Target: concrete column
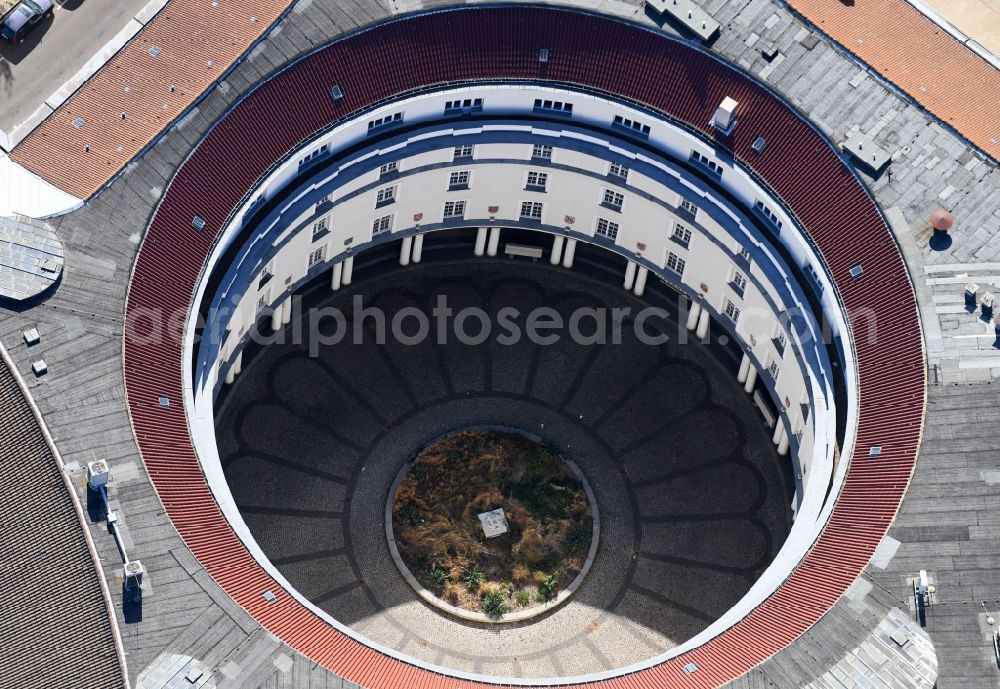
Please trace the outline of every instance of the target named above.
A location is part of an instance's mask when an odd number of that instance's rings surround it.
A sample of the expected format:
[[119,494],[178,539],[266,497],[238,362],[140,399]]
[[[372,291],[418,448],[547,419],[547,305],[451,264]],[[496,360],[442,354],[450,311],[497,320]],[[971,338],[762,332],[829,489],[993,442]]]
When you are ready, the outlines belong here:
[[774,431],[772,435],[772,442],[777,446],[785,435],[784,426],[779,418],[776,423]]
[[343,263],[336,263],[333,268],[331,283],[331,287],[333,291],[339,290],[342,284],[343,270]]
[[686,323],[687,330],[694,330],[697,325],[699,317],[702,311],[701,305],[695,302],[691,302]]
[[755,367],[751,366],[749,369],[747,378],[745,382],[744,389],[748,394],[753,392],[756,383],[757,377],[757,371]]
[[481,227],[477,229],[477,234],[474,251],[475,256],[483,256],[485,252],[488,228]]
[[783,436],[777,447],[777,451],[780,456],[785,456],[788,452],[790,439],[787,433],[783,433]]
[[577,240],[571,238],[567,239],[563,256],[562,262],[563,268],[572,268],[573,265]]
[[235,378],[235,374],[234,367],[231,366],[227,371],[224,380],[225,384],[230,385],[234,382]]
[[350,285],[352,281],[353,273],[354,256],[349,256],[343,261],[342,282],[344,286]]
[[745,383],[751,366],[751,362],[748,355],[744,354],[742,358],[737,378],[738,382]]
[[292,309],[293,305],[291,296],[287,299],[286,299],[282,306],[282,324],[284,325],[290,323],[292,315]]
[[550,265],[558,265],[561,260],[564,241],[564,237],[560,235],[554,235],[550,257]]
[[412,236],[407,236],[402,239],[400,250],[400,255],[399,262],[401,266],[409,265],[411,257],[413,240]]
[[627,265],[625,275],[623,286],[625,290],[632,290],[634,285],[637,265],[631,261],[627,261]]
[[422,258],[422,250],[424,238],[424,234],[419,234],[413,237],[412,258],[413,263],[419,263]]
[[280,304],[274,308],[271,315],[271,328],[273,331],[277,331],[281,329],[282,325],[282,314],[283,308]]
[[648,268],[639,265],[637,272],[634,292],[636,296],[643,296],[648,275]]
[[234,375],[239,375],[242,370],[242,352],[240,352],[235,359],[233,365],[230,370],[233,371]]
[[489,234],[489,239],[487,249],[487,255],[492,257],[497,255],[500,238],[501,228],[497,227],[491,227]]
[[702,309],[697,325],[696,335],[699,339],[703,339],[708,335],[710,322],[710,315],[708,311],[704,309]]

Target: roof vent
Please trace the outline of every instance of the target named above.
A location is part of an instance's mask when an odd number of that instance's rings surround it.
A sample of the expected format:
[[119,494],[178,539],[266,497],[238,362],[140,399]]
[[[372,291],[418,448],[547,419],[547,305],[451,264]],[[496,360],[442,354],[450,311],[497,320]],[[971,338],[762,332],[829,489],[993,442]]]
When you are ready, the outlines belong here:
[[135,560],[125,563],[124,569],[126,586],[141,586],[145,570],[140,560]]
[[206,221],[203,216],[199,215],[195,215],[192,221],[192,225],[195,229],[200,231],[203,230],[206,224]]
[[158,46],[154,46],[149,48],[149,54],[154,57],[158,56],[161,52],[161,48],[157,47]]
[[870,447],[869,453],[869,457],[874,458],[880,456],[882,449],[882,445],[874,445]]
[[331,98],[335,101],[342,99],[344,95],[342,87],[339,85],[333,85],[330,90],[330,94]]
[[77,118],[73,120],[72,124],[75,128],[79,128],[83,126],[85,124],[85,120],[82,118]]
[[759,154],[763,152],[765,148],[767,143],[765,138],[761,136],[756,137],[751,146],[752,150]]
[[36,376],[41,376],[47,373],[47,365],[44,359],[40,359],[31,364],[32,370]]
[[103,459],[88,463],[86,473],[88,484],[90,488],[96,490],[108,484],[110,474],[108,465]]
[[859,263],[854,265],[850,268],[849,272],[852,278],[856,280],[860,278],[863,274],[863,266]]
[[263,599],[269,603],[272,603],[276,601],[276,596],[271,590],[266,590],[261,594]]
[[169,398],[165,396],[160,396],[159,399],[159,406],[162,408],[168,408],[169,406]]
[[718,107],[712,119],[712,126],[726,134],[731,133],[736,124],[736,110],[739,103],[732,98],[727,96],[723,100]]
[[696,663],[692,662],[685,665],[683,669],[686,674],[692,674],[700,668]]
[[540,48],[538,51],[538,61],[546,64],[549,60],[549,56],[550,54],[549,49],[545,48]]

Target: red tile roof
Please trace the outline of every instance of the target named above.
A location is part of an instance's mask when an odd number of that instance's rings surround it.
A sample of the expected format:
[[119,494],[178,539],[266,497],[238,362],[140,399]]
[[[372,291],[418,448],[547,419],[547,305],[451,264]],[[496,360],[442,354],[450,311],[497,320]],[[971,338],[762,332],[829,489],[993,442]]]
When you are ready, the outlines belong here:
[[[291,0],[171,0],[151,22],[48,119],[12,150],[11,159],[68,193],[86,200],[111,179],[172,121],[182,113],[249,48],[288,6]],[[78,128],[73,124],[79,117],[84,123]]]
[[857,0],[847,3],[836,0],[787,0],[790,6],[873,69],[902,90],[938,118],[952,127],[995,160],[1000,160],[1000,72],[904,0]]
[[[393,21],[337,42],[295,64],[242,101],[210,133],[175,176],[151,224],[137,260],[128,302],[129,333],[146,335],[142,309],[187,312],[207,254],[227,218],[269,166],[315,132],[372,103],[422,87],[483,79],[549,80],[619,95],[660,111],[711,138],[720,136],[707,125],[716,106],[727,94],[741,103],[741,121],[731,138],[718,141],[762,177],[796,214],[825,257],[846,309],[869,308],[885,337],[855,342],[860,409],[855,450],[841,495],[824,531],[800,566],[768,599],[725,633],[678,657],[643,671],[595,684],[610,689],[680,686],[709,689],[739,676],[792,642],[824,614],[861,573],[897,512],[914,466],[924,418],[925,374],[918,313],[907,271],[887,224],[869,194],[825,139],[769,91],[711,56],[661,34],[615,20],[556,8],[521,7],[457,9]],[[268,604],[260,593],[281,588],[257,563],[229,526],[216,503],[196,457],[182,404],[158,407],[159,394],[182,400],[185,381],[180,344],[128,337],[124,352],[128,402],[142,456],[167,512],[190,549],[223,589],[276,636],[328,669],[369,689],[457,689],[477,686],[476,682],[448,678],[390,658],[353,640],[285,594]],[[866,276],[850,280],[848,268],[863,259]],[[344,98],[333,103],[328,90],[335,83],[343,86]],[[197,213],[207,220],[203,232],[194,231],[190,222]],[[768,141],[761,155],[750,148],[758,134]],[[883,445],[878,461],[867,456],[871,444]],[[549,63],[538,62],[539,47],[550,49]],[[686,676],[682,667],[696,661],[701,670]]]

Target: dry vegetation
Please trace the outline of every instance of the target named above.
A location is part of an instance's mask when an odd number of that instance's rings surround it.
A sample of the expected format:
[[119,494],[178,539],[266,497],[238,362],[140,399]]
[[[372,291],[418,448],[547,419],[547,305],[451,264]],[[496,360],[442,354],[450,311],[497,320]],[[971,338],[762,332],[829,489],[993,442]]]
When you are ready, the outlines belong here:
[[[393,525],[397,547],[404,562],[424,586],[453,605],[499,617],[504,613],[543,604],[570,583],[580,571],[591,544],[592,515],[582,484],[556,451],[518,435],[491,431],[471,431],[457,434],[428,447],[419,454],[398,489],[393,505]],[[487,540],[477,514],[503,507],[511,530],[507,534]]]

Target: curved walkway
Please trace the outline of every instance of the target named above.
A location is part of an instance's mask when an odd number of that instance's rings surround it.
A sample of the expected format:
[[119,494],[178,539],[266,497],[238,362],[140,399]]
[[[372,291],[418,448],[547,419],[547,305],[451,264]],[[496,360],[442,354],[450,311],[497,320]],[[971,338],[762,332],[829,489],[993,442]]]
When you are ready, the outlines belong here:
[[[847,309],[869,309],[884,336],[856,341],[860,411],[857,442],[844,487],[825,530],[800,566],[768,600],[723,634],[697,648],[643,672],[602,682],[607,687],[654,687],[682,681],[690,687],[715,687],[741,675],[792,642],[829,610],[862,571],[895,516],[912,472],[921,435],[925,397],[925,374],[919,318],[906,269],[886,223],[862,185],[823,138],[771,92],[711,56],[661,34],[610,19],[551,8],[466,8],[396,20],[337,42],[297,62],[247,97],[209,134],[175,177],[150,227],[135,267],[127,309],[150,308],[186,314],[205,258],[225,220],[263,172],[308,136],[370,103],[433,84],[491,78],[556,80],[641,101],[713,139],[767,181],[797,216],[818,246]],[[433,674],[358,645],[285,595],[270,603],[261,596],[278,585],[255,563],[218,510],[191,445],[183,405],[159,406],[158,398],[184,399],[180,343],[144,340],[145,326],[132,322],[129,329],[140,337],[125,340],[127,394],[138,445],[165,507],[188,546],[228,594],[280,639],[349,680],[372,689],[406,686],[462,688],[477,683]],[[727,95],[741,102],[741,121],[731,138],[721,138],[708,124],[717,105]],[[346,95],[334,104],[329,98],[329,85],[334,78]],[[848,269],[863,260],[866,276],[852,281]],[[190,220],[199,213],[207,221],[202,232],[193,231]],[[759,135],[768,141],[764,153],[755,153],[751,145]],[[476,41],[443,43],[443,36],[476,36]],[[550,50],[548,63],[538,62],[539,46]],[[872,445],[882,446],[877,461],[868,456]],[[699,668],[693,675],[683,669],[691,662]],[[610,46],[631,45],[627,53]]]
[[[453,338],[445,345],[354,345],[348,340],[310,357],[308,343],[294,343],[293,329],[324,332],[311,309],[337,308],[348,314],[355,294],[364,295],[365,306],[385,309],[387,322],[404,307],[430,312],[440,294],[458,308],[480,308],[494,315],[507,306],[525,311],[540,306],[555,308],[568,323],[573,309],[630,307],[637,314],[644,302],[581,275],[581,253],[575,271],[483,259],[447,264],[434,260],[436,237],[429,238],[421,265],[394,271],[357,265],[360,282],[330,298],[326,279],[302,304],[303,316],[245,366],[217,418],[220,453],[232,494],[257,542],[294,588],[337,620],[384,647],[436,665],[500,677],[558,677],[608,671],[646,660],[693,637],[741,599],[775,556],[791,527],[791,490],[767,429],[740,384],[699,343],[677,344],[678,324],[656,321],[671,341],[658,348],[637,341],[631,320],[625,322],[621,344],[581,345],[564,336],[549,347],[532,343],[464,345]],[[558,611],[528,624],[494,629],[450,619],[422,603],[394,566],[385,541],[382,510],[399,467],[428,441],[463,427],[498,426],[522,428],[566,449],[590,479],[603,521],[598,555],[582,587]]]

